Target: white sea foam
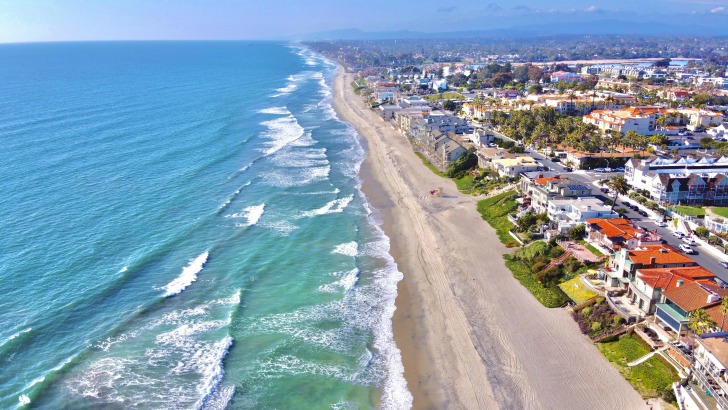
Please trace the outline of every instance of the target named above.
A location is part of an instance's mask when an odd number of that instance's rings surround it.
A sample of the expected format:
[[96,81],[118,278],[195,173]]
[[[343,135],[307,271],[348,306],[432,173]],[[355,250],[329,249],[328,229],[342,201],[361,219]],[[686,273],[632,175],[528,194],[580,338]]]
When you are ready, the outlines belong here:
[[279,107],[273,107],[262,109],[257,111],[257,113],[276,115],[290,115],[291,113],[288,109],[287,107],[283,106]]
[[190,285],[197,279],[197,275],[202,269],[208,258],[209,254],[208,252],[204,252],[194,259],[183,269],[181,274],[170,283],[164,287],[165,292],[164,296],[167,297],[177,295]]
[[340,278],[338,281],[328,284],[320,286],[319,289],[320,291],[328,293],[335,293],[339,288],[345,292],[350,291],[356,284],[359,278],[360,271],[357,269],[353,269],[349,271],[341,273],[341,272],[335,274]]
[[248,181],[231,194],[226,200],[226,201],[221,204],[216,211],[217,213],[218,214],[225,210],[230,204],[233,200],[235,200],[242,190],[251,184],[251,183],[252,182]]
[[126,272],[128,269],[128,267],[127,266],[123,266],[120,270],[119,272],[122,273]]
[[261,226],[266,228],[271,229],[277,233],[282,236],[287,236],[295,230],[299,228],[298,226],[289,221],[285,220],[271,220],[262,224]]
[[304,136],[304,128],[300,126],[294,115],[287,116],[260,123],[268,128],[262,135],[270,140],[265,143],[268,147],[263,151],[266,155],[270,155],[280,150],[303,136]]
[[197,386],[197,391],[202,395],[197,402],[195,407],[200,408],[212,397],[217,390],[222,380],[224,373],[223,360],[233,342],[232,337],[226,336],[225,338],[213,344],[210,349],[199,352],[194,356],[193,363],[196,371],[202,375],[202,379]]
[[289,94],[294,91],[298,89],[297,85],[293,84],[289,84],[284,87],[282,87],[275,90],[282,94],[278,94],[278,95],[282,95]]
[[357,256],[358,252],[358,243],[355,241],[350,241],[352,242],[343,243],[336,246],[332,252],[332,253],[336,253],[347,256]]
[[226,409],[228,404],[231,400],[234,395],[235,391],[235,386],[231,385],[222,385],[217,388],[213,394],[206,400],[201,408],[203,410],[222,410]]
[[10,336],[4,341],[0,344],[0,348],[4,346],[6,344],[20,336],[25,333],[32,331],[32,330],[31,326],[27,328],[17,332]]
[[300,217],[310,217],[334,213],[340,213],[344,211],[349,204],[353,199],[353,195],[352,195],[336,199],[331,201],[322,207],[318,209],[303,212]]
[[23,394],[18,397],[19,403],[18,407],[21,407],[31,403],[31,401],[30,399],[27,395]]
[[274,186],[283,188],[292,187],[301,187],[309,184],[326,180],[330,176],[331,167],[328,165],[325,166],[304,168],[292,168],[288,170],[280,169],[268,172],[264,178],[266,182]]
[[265,208],[265,204],[256,205],[247,207],[241,212],[225,216],[231,218],[242,218],[248,221],[244,224],[237,224],[242,227],[255,225],[259,221],[263,214]]

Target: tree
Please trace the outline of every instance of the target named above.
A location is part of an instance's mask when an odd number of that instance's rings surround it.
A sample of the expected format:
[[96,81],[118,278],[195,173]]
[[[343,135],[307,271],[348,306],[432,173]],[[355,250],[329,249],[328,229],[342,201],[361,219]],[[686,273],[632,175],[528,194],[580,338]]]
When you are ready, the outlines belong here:
[[715,322],[711,318],[704,309],[698,309],[689,313],[688,318],[689,318],[688,327],[694,331],[696,335],[702,334],[707,332],[712,328],[716,326]]
[[662,134],[656,134],[650,137],[649,138],[649,142],[657,146],[660,146],[667,143],[669,139],[666,135]]
[[492,84],[496,87],[502,87],[509,83],[513,80],[513,76],[510,73],[502,72],[501,73],[497,73],[493,76],[491,80]]
[[570,229],[568,234],[570,239],[574,241],[576,241],[584,237],[586,233],[586,229],[584,225],[583,224],[579,224]]
[[696,235],[701,238],[705,238],[708,237],[709,233],[708,229],[703,226],[698,226],[694,231],[695,235]]
[[455,103],[451,100],[447,99],[443,104],[443,108],[446,110],[450,111],[454,111],[456,107]]
[[725,323],[725,319],[726,315],[728,312],[728,297],[723,297],[721,301],[720,311],[722,312],[723,316],[721,326],[721,331],[723,328]]
[[617,202],[619,195],[626,195],[629,191],[630,187],[624,176],[621,175],[616,177],[607,183],[611,189],[615,191],[615,196],[614,201],[612,205],[612,210],[614,210],[614,207]]
[[699,142],[701,147],[707,150],[708,149],[713,147],[714,140],[712,138],[708,137],[703,137],[705,138],[701,138],[700,142]]

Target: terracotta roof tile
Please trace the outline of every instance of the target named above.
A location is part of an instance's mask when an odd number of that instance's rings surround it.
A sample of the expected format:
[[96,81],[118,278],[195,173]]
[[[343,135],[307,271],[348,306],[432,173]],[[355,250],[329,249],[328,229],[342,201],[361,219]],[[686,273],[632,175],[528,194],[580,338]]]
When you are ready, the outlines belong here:
[[628,257],[633,263],[643,265],[652,265],[652,258],[654,258],[654,264],[697,264],[694,260],[677,251],[676,249],[669,245],[647,245],[634,249],[628,251]]

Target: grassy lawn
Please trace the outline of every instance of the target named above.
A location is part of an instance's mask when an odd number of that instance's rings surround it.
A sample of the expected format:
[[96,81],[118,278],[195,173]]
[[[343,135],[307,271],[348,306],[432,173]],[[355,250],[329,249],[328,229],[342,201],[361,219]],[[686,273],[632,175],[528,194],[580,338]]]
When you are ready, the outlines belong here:
[[509,235],[509,230],[513,228],[513,224],[507,219],[507,215],[515,209],[516,203],[513,197],[516,192],[512,190],[480,201],[478,201],[477,208],[483,219],[487,221],[495,230],[502,243],[508,247],[512,247],[520,245]]
[[429,101],[433,102],[439,100],[439,99],[450,100],[463,100],[466,98],[461,94],[456,92],[449,91],[439,94],[433,94],[426,97]]
[[445,177],[444,173],[440,172],[433,164],[429,162],[427,158],[422,154],[418,152],[415,152],[416,154],[429,169],[438,176]]
[[728,218],[728,207],[712,207],[711,210],[714,213],[722,217],[727,218]]
[[679,213],[688,216],[703,216],[705,215],[705,211],[704,209],[699,207],[681,206],[675,206],[674,209]]
[[597,296],[597,294],[586,288],[578,277],[571,278],[572,279],[561,284],[559,286],[575,303],[580,304],[592,298]]
[[643,397],[656,397],[664,390],[669,388],[671,383],[679,379],[678,375],[674,368],[658,355],[652,357],[644,363],[630,368],[626,365],[650,352],[649,347],[635,336],[629,335],[624,335],[614,342],[599,344],[598,345],[604,356],[618,368],[621,373]]
[[598,249],[589,243],[582,239],[578,242],[583,245],[593,254],[598,257],[605,255]]
[[561,306],[569,300],[564,293],[558,288],[550,288],[544,286],[534,278],[529,266],[522,262],[507,259],[505,263],[516,279],[534,295],[538,301],[548,308],[555,308]]
[[462,178],[454,179],[454,181],[458,190],[463,193],[468,194],[472,193],[473,187],[473,177],[470,173],[466,173]]

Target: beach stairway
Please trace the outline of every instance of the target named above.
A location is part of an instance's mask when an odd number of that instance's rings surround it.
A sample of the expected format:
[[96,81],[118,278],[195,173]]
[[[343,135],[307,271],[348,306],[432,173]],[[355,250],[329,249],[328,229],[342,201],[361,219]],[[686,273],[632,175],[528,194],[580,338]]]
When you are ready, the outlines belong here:
[[572,254],[571,251],[566,250],[560,257],[556,259],[551,261],[542,271],[546,271],[554,266],[560,265],[565,260]]

